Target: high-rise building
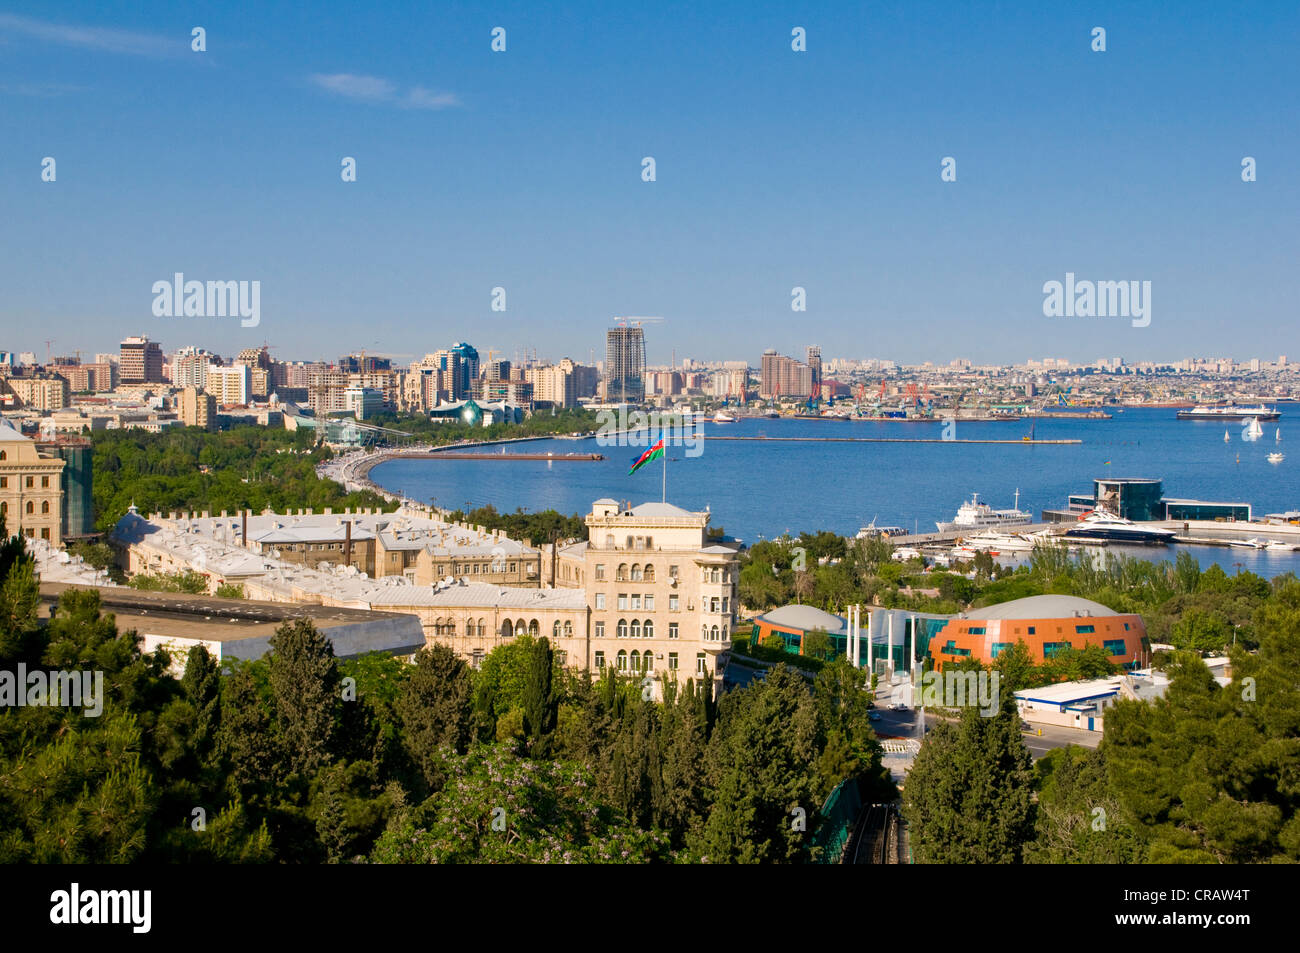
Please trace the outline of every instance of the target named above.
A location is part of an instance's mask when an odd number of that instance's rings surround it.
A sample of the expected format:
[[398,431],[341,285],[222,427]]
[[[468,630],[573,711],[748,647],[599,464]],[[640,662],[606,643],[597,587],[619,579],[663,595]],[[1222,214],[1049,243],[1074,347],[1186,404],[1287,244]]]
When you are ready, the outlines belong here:
[[150,341],[146,335],[126,338],[120,345],[119,379],[122,384],[163,383],[163,358],[161,346],[158,342]]
[[820,346],[809,346],[806,351],[807,363],[811,371],[811,393],[816,394],[820,392],[820,386],[822,382],[822,363]]
[[641,326],[616,326],[607,330],[607,340],[605,370],[606,400],[622,403],[642,403],[645,398],[645,374],[646,358],[644,330]]
[[813,370],[809,365],[780,354],[771,348],[762,354],[760,396],[765,399],[777,397],[805,398],[813,395]]
[[251,374],[249,366],[240,364],[227,367],[209,367],[207,373],[207,392],[213,396],[219,406],[245,405],[249,402],[251,390]]
[[472,396],[474,382],[478,379],[480,367],[479,355],[476,349],[467,343],[459,342],[454,344],[451,350],[458,358],[459,373],[458,390],[459,396],[465,398]]

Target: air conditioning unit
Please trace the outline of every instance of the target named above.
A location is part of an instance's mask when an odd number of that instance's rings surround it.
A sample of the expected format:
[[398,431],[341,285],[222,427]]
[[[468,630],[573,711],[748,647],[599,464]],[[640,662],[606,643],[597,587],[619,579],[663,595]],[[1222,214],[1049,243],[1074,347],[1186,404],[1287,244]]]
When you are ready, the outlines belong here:
[[668,581],[669,586],[675,588],[677,585],[677,579],[670,577]]

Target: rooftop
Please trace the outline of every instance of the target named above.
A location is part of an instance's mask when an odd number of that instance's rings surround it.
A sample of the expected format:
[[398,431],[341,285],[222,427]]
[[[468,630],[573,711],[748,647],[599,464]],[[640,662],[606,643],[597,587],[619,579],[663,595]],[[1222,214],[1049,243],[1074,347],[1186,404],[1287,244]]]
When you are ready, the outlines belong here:
[[1070,595],[1049,594],[1023,598],[983,608],[973,608],[957,617],[965,619],[996,620],[1053,619],[1085,616],[1114,616],[1120,614],[1097,602]]

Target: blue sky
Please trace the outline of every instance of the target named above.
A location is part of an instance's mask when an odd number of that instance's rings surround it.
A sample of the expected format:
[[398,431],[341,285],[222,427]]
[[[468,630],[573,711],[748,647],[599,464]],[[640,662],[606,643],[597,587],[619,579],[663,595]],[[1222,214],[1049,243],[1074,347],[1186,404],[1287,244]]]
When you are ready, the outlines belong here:
[[[1198,353],[1244,357],[1300,353],[1296,276],[1300,252],[1300,4],[1213,4],[1160,3],[609,4],[583,3],[209,4],[8,3],[0,12],[0,349],[95,353],[134,333],[227,352],[269,340],[281,359],[331,357],[357,349],[415,356],[465,338],[480,348],[586,360],[614,315],[663,315],[646,333],[651,358],[749,359],[771,346],[795,355],[818,343],[826,356],[1013,361],[1033,357],[1173,359]],[[246,329],[230,318],[154,318],[151,285],[180,271],[189,279],[261,281],[261,326]],[[1069,272],[1083,279],[1152,281],[1152,324],[1139,329],[1123,318],[1044,318],[1042,285]],[[341,157],[357,158],[358,182],[340,181]],[[207,29],[207,53],[190,52],[191,27]],[[1258,182],[1241,182],[1242,156],[1257,158]],[[808,52],[790,50],[791,27],[806,27]],[[957,158],[957,182],[940,182],[942,157]],[[807,288],[808,311],[790,311],[793,286]],[[42,157],[56,157],[57,182],[40,181]],[[657,182],[641,181],[641,157],[656,158]],[[494,26],[507,29],[507,52],[489,50]],[[1092,27],[1106,28],[1107,52],[1090,50]],[[495,286],[507,292],[505,313],[490,310]]]

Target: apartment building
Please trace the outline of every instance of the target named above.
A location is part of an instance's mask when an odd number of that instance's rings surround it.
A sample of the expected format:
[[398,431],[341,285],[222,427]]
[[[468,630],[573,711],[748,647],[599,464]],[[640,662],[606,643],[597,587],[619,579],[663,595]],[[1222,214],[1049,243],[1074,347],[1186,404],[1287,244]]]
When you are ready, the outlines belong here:
[[[581,573],[572,573],[582,583],[591,612],[591,667],[596,671],[608,665],[623,673],[669,673],[669,677],[695,677],[715,672],[718,653],[727,648],[736,622],[738,571],[736,547],[708,537],[709,512],[691,512],[668,503],[646,503],[632,508],[611,499],[597,500],[586,520],[590,536],[582,555]],[[567,558],[575,558],[579,547],[568,547]]]
[[62,472],[67,463],[62,459],[41,455],[34,440],[25,436],[6,420],[0,417],[0,515],[4,518],[6,534],[43,539],[58,547],[62,538]]
[[42,374],[31,377],[10,377],[3,380],[9,393],[13,395],[19,407],[46,412],[61,410],[71,405],[71,389],[67,379],[57,374]]
[[214,396],[193,386],[181,388],[176,397],[177,414],[186,427],[194,427],[211,432],[217,431],[217,401]]
[[163,356],[160,343],[152,341],[146,336],[137,336],[124,339],[120,345],[119,370],[119,379],[122,384],[160,383],[164,381],[163,368]]
[[209,366],[207,372],[207,392],[214,397],[218,406],[246,405],[251,397],[251,378],[250,369],[247,365],[237,364],[227,367]]

